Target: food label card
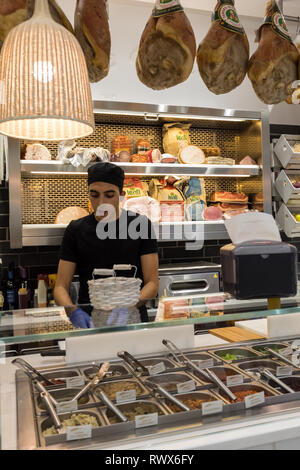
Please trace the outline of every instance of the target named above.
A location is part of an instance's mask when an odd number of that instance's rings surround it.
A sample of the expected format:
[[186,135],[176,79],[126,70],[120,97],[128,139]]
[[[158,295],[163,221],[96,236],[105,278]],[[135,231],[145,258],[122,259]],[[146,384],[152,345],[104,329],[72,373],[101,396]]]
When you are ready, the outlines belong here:
[[117,392],[116,395],[116,402],[117,404],[121,404],[127,402],[131,402],[136,401],[136,390],[128,390],[130,391]]
[[208,402],[202,404],[202,416],[222,413],[223,409],[223,402],[220,400],[216,401]]
[[235,375],[227,377],[226,383],[227,387],[234,385],[239,385],[243,384],[243,376],[239,374]]
[[196,385],[194,381],[195,380],[191,380],[186,382],[178,384],[177,387],[177,391],[179,394],[182,393],[193,391],[196,389]]
[[153,413],[151,414],[135,416],[135,427],[138,428],[136,429],[150,426],[154,426],[158,424],[158,413]]
[[71,426],[66,428],[67,440],[68,441],[76,440],[81,439],[90,439],[92,436],[92,426],[90,425],[83,425],[81,426]]
[[56,410],[58,414],[70,412],[78,411],[78,402],[76,401],[68,401],[66,402],[59,402],[56,406]]
[[259,392],[261,393],[254,394],[246,397],[245,400],[245,406],[248,410],[248,408],[252,408],[256,406],[265,402],[265,396],[264,392]]
[[84,378],[83,376],[78,376],[74,377],[66,378],[66,388],[81,387],[83,387],[85,383]]

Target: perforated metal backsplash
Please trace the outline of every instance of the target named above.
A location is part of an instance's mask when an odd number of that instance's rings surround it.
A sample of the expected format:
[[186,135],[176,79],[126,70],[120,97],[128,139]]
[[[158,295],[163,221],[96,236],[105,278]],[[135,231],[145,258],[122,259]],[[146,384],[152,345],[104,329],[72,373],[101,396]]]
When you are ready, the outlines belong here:
[[[80,206],[88,210],[87,176],[81,175],[27,175],[22,175],[22,200],[23,224],[54,224],[57,213],[69,206]],[[225,130],[223,122],[218,129],[215,122],[209,129],[208,124],[201,128],[192,126],[190,129],[191,143],[200,147],[220,147],[222,156],[235,159],[237,163],[248,154],[257,160],[261,155],[261,146],[260,123],[249,123],[236,125]],[[140,138],[149,138],[152,147],[162,149],[162,122],[157,125],[142,125],[137,123],[131,124],[106,122],[101,124],[97,123],[95,133],[91,136],[77,141],[77,146],[88,147],[100,147],[111,149],[113,138],[120,134],[129,136],[132,144],[132,153],[136,153],[135,142]],[[218,190],[237,192],[241,191],[250,194],[260,192],[262,188],[261,178],[206,178],[205,183],[207,198],[209,202],[211,192]],[[42,143],[47,146],[51,152],[52,158],[56,159],[58,147],[57,143],[48,143]],[[114,115],[113,120],[117,120]]]

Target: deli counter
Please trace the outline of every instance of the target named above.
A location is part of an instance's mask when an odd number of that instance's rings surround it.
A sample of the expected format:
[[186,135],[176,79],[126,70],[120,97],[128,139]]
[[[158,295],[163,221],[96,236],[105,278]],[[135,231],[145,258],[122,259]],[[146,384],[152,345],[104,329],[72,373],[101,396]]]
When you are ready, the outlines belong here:
[[75,330],[62,308],[8,312],[2,312],[0,319],[1,349],[0,376],[1,449],[106,449],[121,450],[162,449],[295,449],[300,447],[300,365],[299,358],[300,330],[300,296],[285,300],[278,310],[268,310],[268,301],[239,301],[218,295],[212,303],[195,295],[184,307],[185,316],[166,319],[161,316],[161,304],[157,310],[156,321],[146,324],[103,325],[90,330]]

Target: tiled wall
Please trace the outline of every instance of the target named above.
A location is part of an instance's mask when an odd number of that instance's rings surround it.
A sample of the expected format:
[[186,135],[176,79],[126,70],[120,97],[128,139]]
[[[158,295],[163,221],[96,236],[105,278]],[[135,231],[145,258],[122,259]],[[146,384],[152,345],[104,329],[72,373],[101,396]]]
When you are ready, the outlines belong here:
[[[28,278],[34,288],[39,273],[55,273],[57,268],[59,247],[26,247],[20,250],[11,250],[9,242],[9,220],[8,185],[6,184],[0,186],[0,256],[3,262],[3,268],[6,269],[9,263],[14,261],[16,266],[23,266],[27,271]],[[165,242],[159,243],[159,254],[161,264],[178,262],[199,261],[199,260],[220,263],[219,255],[220,247],[228,242],[226,240],[216,241],[212,240],[205,242],[203,249],[198,251],[186,251],[184,242]],[[272,137],[277,137],[283,133],[300,135],[300,126],[271,126],[271,131]],[[300,254],[300,239],[293,239],[292,243],[296,245]]]

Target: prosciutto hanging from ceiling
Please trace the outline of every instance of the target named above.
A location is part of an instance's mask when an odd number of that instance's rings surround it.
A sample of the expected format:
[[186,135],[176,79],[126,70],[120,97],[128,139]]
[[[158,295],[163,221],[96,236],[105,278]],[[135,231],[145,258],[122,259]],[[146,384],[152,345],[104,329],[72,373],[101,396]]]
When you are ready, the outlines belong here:
[[249,57],[249,43],[246,35],[235,8],[234,0],[218,0],[212,19],[212,24],[210,29],[204,39],[199,46],[197,53],[197,61],[200,74],[205,84],[210,91],[218,95],[230,92],[239,86],[243,81],[247,73]]
[[192,27],[187,17],[184,12],[179,0],[171,0],[167,2],[163,0],[156,0],[156,5],[141,37],[136,64],[137,73],[139,78],[146,86],[155,90],[161,90],[175,86],[187,80],[193,69],[196,53],[196,41]]
[[277,104],[287,99],[292,92],[292,86],[298,77],[298,68],[299,54],[296,47],[293,43],[281,12],[275,0],[270,0],[267,5],[264,23],[258,31],[258,38],[259,44],[257,49],[250,60],[248,75],[252,83],[255,92],[259,99],[267,104]]

